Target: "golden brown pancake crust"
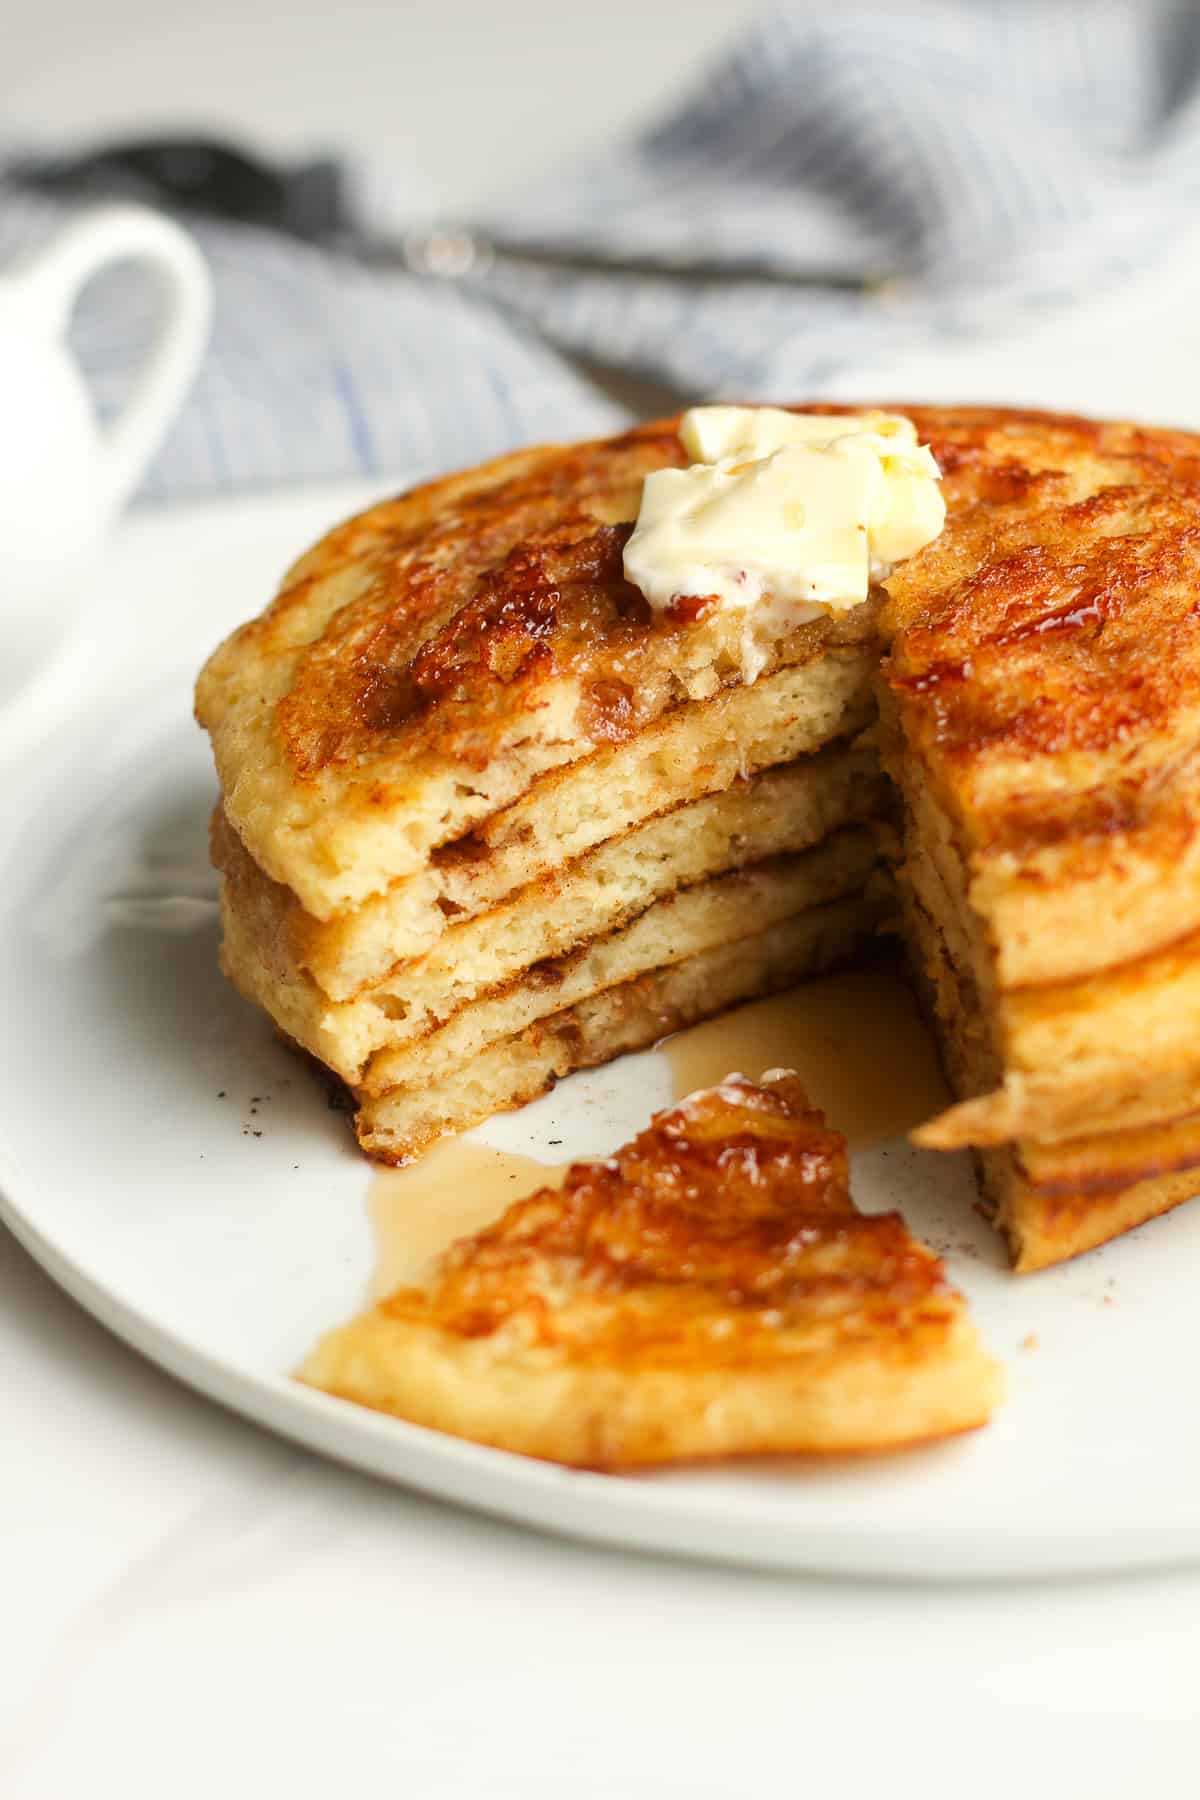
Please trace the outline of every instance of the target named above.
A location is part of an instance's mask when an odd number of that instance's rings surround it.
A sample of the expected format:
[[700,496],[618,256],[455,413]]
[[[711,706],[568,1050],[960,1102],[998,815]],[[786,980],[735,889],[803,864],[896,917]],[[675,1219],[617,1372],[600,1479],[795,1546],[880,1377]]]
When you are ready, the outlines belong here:
[[[1200,923],[1195,867],[1200,782],[1200,441],[1189,434],[1034,413],[911,408],[944,471],[950,521],[942,537],[892,576],[881,625],[892,649],[883,676],[896,703],[905,754],[916,757],[958,834],[972,879],[971,902],[994,924],[1000,985],[1069,978],[1167,943]],[[1117,940],[1088,915],[1067,924],[1076,902],[1112,913]],[[1158,895],[1150,939],[1138,926],[1160,875],[1167,888]],[[1023,910],[1046,927],[1023,934]]]
[[719,1454],[881,1449],[975,1426],[985,1420],[999,1396],[998,1370],[982,1350],[938,1258],[911,1238],[898,1214],[862,1216],[850,1200],[845,1142],[810,1108],[798,1078],[778,1071],[758,1085],[736,1075],[657,1116],[637,1138],[605,1162],[573,1166],[561,1191],[545,1190],[513,1206],[492,1226],[451,1246],[424,1286],[404,1288],[321,1344],[302,1372],[305,1380],[351,1399],[504,1447],[569,1462],[609,1467]]
[[[580,732],[594,745],[634,736],[650,715],[637,673],[650,639],[669,642],[696,621],[702,608],[689,602],[672,618],[656,620],[641,592],[624,579],[622,558],[646,472],[686,461],[672,419],[605,441],[527,454],[469,493],[455,493],[453,479],[380,507],[328,538],[308,556],[261,623],[260,646],[286,637],[287,622],[312,587],[346,556],[372,564],[372,584],[348,616],[342,612],[296,656],[290,686],[277,709],[279,731],[291,768],[303,779],[334,763],[361,765],[384,741],[413,740],[425,750],[483,768],[493,753],[501,719],[537,708],[542,687],[565,676],[581,684]],[[612,512],[629,515],[622,523],[601,522]]]
[[[643,596],[623,579],[622,557],[646,472],[684,460],[672,420],[601,442],[523,452],[387,501],[329,534],[293,568],[272,605],[215,651],[197,683],[197,713],[213,739],[228,815],[262,868],[297,891],[308,910],[325,919],[421,865],[431,848],[454,839],[525,791],[535,775],[632,737],[678,701],[708,696],[742,679],[744,620],[690,604],[677,616],[653,617]],[[766,651],[767,668],[804,662],[832,644],[871,640],[871,607],[845,619],[812,621]],[[378,829],[394,820],[397,827],[384,842]]]
[[[914,1332],[931,1309],[939,1314],[949,1290],[940,1262],[911,1239],[898,1213],[861,1215],[851,1203],[845,1140],[809,1107],[797,1078],[755,1085],[735,1077],[659,1115],[631,1144],[604,1162],[571,1166],[561,1192],[546,1190],[510,1208],[495,1225],[451,1250],[434,1291],[416,1302],[439,1329],[466,1337],[488,1336],[526,1314],[533,1342],[577,1356],[709,1365],[776,1351],[787,1314],[799,1306],[837,1321],[836,1331],[869,1334],[873,1319]],[[577,1308],[546,1306],[542,1269],[568,1261],[581,1302]],[[415,1298],[404,1290],[384,1306],[401,1315]],[[714,1312],[731,1326],[714,1341],[710,1326]],[[652,1313],[636,1302],[653,1299]]]
[[[589,733],[600,743],[631,735],[641,724],[639,693],[626,678],[649,633],[674,633],[694,616],[655,624],[642,594],[623,579],[621,558],[630,527],[598,522],[596,511],[625,510],[648,470],[685,461],[672,419],[609,440],[504,459],[493,481],[459,494],[455,477],[378,506],[329,534],[300,564],[268,611],[237,634],[242,642],[292,652],[292,677],[276,711],[287,758],[301,780],[336,762],[357,762],[397,736],[417,736],[471,762],[489,757],[493,714],[536,704],[538,688],[556,671],[575,671],[587,682]],[[890,625],[902,635],[889,673],[900,691],[923,695],[924,734],[948,757],[972,759],[1007,745],[1026,754],[1108,750],[1168,721],[1180,699],[1176,650],[1193,657],[1200,621],[1190,602],[1200,560],[1200,444],[1188,434],[999,409],[906,408],[943,468],[951,514],[945,534],[893,579]],[[338,611],[318,637],[294,650],[288,627],[313,585],[344,563],[369,563],[373,580],[349,613]],[[1016,808],[1007,823],[1021,841],[1055,832],[1062,818],[1041,807],[1028,819]],[[1109,826],[1127,793],[1108,803],[1087,795],[1073,816],[1091,828]]]
[[[310,891],[305,904],[325,918],[404,871],[384,866],[341,896],[328,870],[373,853],[343,830],[348,817],[414,816],[432,771],[460,773],[455,804],[440,800],[410,860],[417,867],[432,841],[448,842],[528,785],[528,773],[632,736],[675,700],[737,678],[735,645],[727,622],[703,613],[652,621],[643,597],[622,578],[621,555],[646,472],[684,459],[672,419],[605,441],[524,452],[386,502],[333,531],[294,568],[273,605],[216,652],[198,686],[198,712],[213,733],[231,818],[268,874]],[[943,466],[949,515],[944,534],[895,573],[882,623],[904,736],[964,834],[985,912],[992,877],[1044,905],[1044,887],[1109,882],[1116,857],[1130,882],[1197,852],[1200,615],[1192,603],[1200,573],[1200,442],[1189,434],[1031,412],[914,406],[906,409]],[[1001,980],[1063,978],[1095,965],[1082,944],[1001,965]],[[816,654],[832,639],[875,629],[865,616],[809,629],[780,651],[783,661]],[[1156,925],[1159,943],[1200,923],[1200,912],[1183,897]],[[505,787],[499,770],[511,752],[530,764]],[[501,784],[472,805],[471,782],[486,773]]]

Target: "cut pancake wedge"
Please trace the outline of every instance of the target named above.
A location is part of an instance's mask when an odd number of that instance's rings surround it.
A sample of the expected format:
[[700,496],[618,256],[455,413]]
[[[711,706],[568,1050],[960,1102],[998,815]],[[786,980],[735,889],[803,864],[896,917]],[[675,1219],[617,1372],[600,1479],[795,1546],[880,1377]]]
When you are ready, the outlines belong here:
[[756,1084],[735,1076],[659,1115],[637,1139],[601,1164],[574,1166],[561,1191],[545,1190],[511,1208],[493,1226],[450,1247],[423,1286],[404,1288],[322,1341],[300,1371],[303,1381],[343,1398],[486,1444],[570,1464],[609,1469],[717,1456],[886,1450],[984,1424],[1000,1397],[1001,1379],[936,1257],[910,1237],[897,1214],[862,1216],[850,1199],[844,1141],[810,1108],[796,1077],[778,1072]]

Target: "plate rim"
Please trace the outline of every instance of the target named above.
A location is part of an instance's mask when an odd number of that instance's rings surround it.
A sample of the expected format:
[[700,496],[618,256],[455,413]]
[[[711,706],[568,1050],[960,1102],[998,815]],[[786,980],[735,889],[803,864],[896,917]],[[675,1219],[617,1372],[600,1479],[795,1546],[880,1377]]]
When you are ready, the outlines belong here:
[[[311,1390],[284,1373],[269,1373],[202,1347],[90,1268],[60,1232],[49,1227],[37,1201],[42,1180],[5,1133],[0,1136],[0,1220],[59,1288],[105,1328],[169,1375],[244,1419],[311,1451],[401,1486],[535,1530],[618,1549],[682,1556],[723,1564],[842,1578],[880,1579],[910,1585],[1123,1574],[1200,1561],[1200,1517],[1183,1505],[1163,1508],[1160,1494],[1154,1517],[1085,1519],[1067,1527],[1059,1520],[1015,1544],[1001,1531],[982,1544],[978,1520],[957,1530],[942,1514],[927,1523],[905,1518],[900,1528],[907,1555],[899,1562],[885,1517],[876,1531],[801,1516],[790,1534],[780,1508],[758,1505],[770,1542],[747,1532],[747,1518],[715,1519],[712,1493],[656,1483],[654,1476],[574,1470],[463,1440]],[[182,731],[185,723],[163,686],[192,666],[162,643],[156,680],[136,678],[133,668],[113,668],[77,714],[71,740],[45,756],[34,780],[0,808],[0,843],[11,843],[83,743],[99,734],[108,720],[136,713],[143,731]],[[239,522],[294,511],[306,499],[318,517],[339,486],[212,502],[160,514],[150,520],[156,539],[203,509],[211,530],[225,513]],[[158,698],[141,710],[133,704],[143,691]],[[119,731],[107,743],[119,762]]]
[[[121,1341],[173,1378],[240,1417],[303,1449],[393,1484],[532,1530],[608,1548],[777,1572],[918,1586],[1109,1577],[1194,1564],[1200,1555],[1200,1526],[1185,1518],[1048,1531],[1033,1544],[1023,1540],[1018,1552],[999,1539],[994,1559],[980,1556],[978,1539],[970,1531],[948,1532],[943,1518],[922,1526],[906,1519],[901,1536],[922,1552],[908,1569],[898,1567],[884,1530],[872,1536],[799,1522],[803,1544],[788,1536],[771,1544],[713,1536],[712,1499],[691,1495],[685,1486],[655,1489],[653,1472],[637,1475],[574,1469],[463,1440],[313,1390],[285,1375],[267,1376],[201,1349],[97,1279],[11,1199],[6,1158],[0,1153],[0,1220],[60,1289]],[[406,1455],[423,1466],[405,1470],[396,1466]]]

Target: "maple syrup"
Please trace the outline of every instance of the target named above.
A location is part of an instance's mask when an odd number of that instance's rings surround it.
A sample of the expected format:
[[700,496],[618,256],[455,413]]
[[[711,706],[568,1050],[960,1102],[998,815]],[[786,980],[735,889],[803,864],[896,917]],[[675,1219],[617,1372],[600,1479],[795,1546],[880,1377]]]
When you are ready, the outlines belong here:
[[666,1040],[661,1047],[671,1063],[676,1099],[737,1070],[755,1079],[771,1068],[794,1068],[831,1126],[842,1132],[852,1148],[863,1148],[902,1135],[951,1103],[931,1039],[898,963],[884,961],[811,981],[781,994],[747,1004]]
[[[900,1136],[950,1103],[930,1038],[898,963],[883,962],[808,982],[788,992],[742,1006],[665,1040],[659,1050],[669,1060],[676,1099],[738,1070],[754,1078],[771,1068],[794,1067],[831,1124],[859,1149]],[[440,1143],[409,1169],[377,1169],[371,1184],[369,1207],[377,1255],[368,1297],[373,1300],[424,1278],[435,1258],[454,1240],[483,1228],[514,1202],[545,1186],[559,1186],[566,1168],[461,1138]]]
[[460,1138],[441,1142],[409,1169],[375,1169],[367,1203],[375,1241],[375,1262],[367,1298],[373,1301],[423,1278],[436,1257],[456,1239],[477,1231],[498,1217],[509,1205],[543,1187],[560,1185],[566,1165],[555,1165]]

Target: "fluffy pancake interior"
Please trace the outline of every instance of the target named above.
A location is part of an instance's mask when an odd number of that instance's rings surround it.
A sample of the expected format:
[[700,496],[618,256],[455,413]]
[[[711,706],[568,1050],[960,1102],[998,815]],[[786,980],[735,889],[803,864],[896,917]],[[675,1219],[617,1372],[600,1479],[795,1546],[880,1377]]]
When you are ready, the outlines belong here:
[[540,1017],[512,1036],[495,1040],[456,1066],[378,1093],[359,1093],[356,1123],[361,1144],[374,1158],[389,1163],[409,1163],[439,1138],[531,1101],[570,1073],[652,1045],[658,1039],[738,1003],[786,988],[860,956],[869,949],[887,902],[882,896],[853,896],[803,911],[766,929],[608,987],[583,1000]]
[[[273,955],[298,966],[332,999],[345,1000],[383,980],[397,963],[428,951],[453,922],[482,913],[516,892],[558,874],[565,865],[675,807],[723,792],[738,781],[831,746],[812,760],[809,805],[835,811],[845,746],[829,740],[850,737],[873,719],[872,652],[841,653],[763,678],[752,687],[730,689],[705,704],[679,706],[632,741],[599,749],[579,763],[540,777],[525,794],[464,836],[435,850],[422,868],[356,907],[323,921],[306,912],[291,890],[263,874],[222,811],[213,825],[214,862],[243,891],[239,909],[277,944]],[[865,771],[868,753],[860,750],[855,768]]]
[[253,940],[243,937],[240,917],[222,895],[225,967],[239,987],[269,1010],[283,1030],[347,1080],[372,1090],[427,1077],[472,1055],[488,1042],[613,983],[750,934],[796,912],[862,888],[876,857],[871,832],[850,826],[812,849],[757,860],[749,867],[701,879],[643,907],[631,920],[581,941],[557,957],[521,962],[507,977],[460,1001],[432,984],[432,999],[441,994],[446,1016],[420,1015],[415,1029],[405,991],[417,994],[416,976],[398,979],[339,1007],[322,1004],[313,986],[298,979],[285,986],[279,970],[266,970],[258,958]]
[[[275,988],[291,991],[289,1010],[278,1022],[317,1053],[361,1022],[369,1032],[373,1015],[381,1015],[389,1042],[420,1035],[478,994],[599,934],[612,932],[658,899],[710,877],[814,845],[844,826],[872,820],[887,803],[887,791],[871,748],[840,745],[732,784],[694,802],[662,811],[542,875],[491,906],[438,911],[443,929],[422,956],[394,958],[381,978],[340,1005],[330,1001],[308,970],[295,942],[293,896],[262,874],[219,812],[214,821],[212,850],[223,879],[225,911],[237,919],[230,932],[244,947],[240,961],[269,970]],[[471,857],[481,887],[492,858]],[[270,991],[255,996],[270,1006]]]

